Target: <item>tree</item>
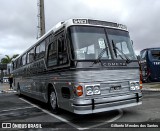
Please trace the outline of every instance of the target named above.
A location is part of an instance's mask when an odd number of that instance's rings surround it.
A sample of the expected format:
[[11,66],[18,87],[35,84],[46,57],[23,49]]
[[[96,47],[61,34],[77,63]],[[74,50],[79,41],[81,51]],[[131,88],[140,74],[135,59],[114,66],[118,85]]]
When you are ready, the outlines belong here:
[[8,56],[10,55],[5,55],[6,57],[1,59],[1,63],[3,64],[7,64],[11,62],[12,60],[18,56],[19,56],[19,54],[15,54],[11,57]]
[[15,54],[12,56],[12,60],[13,59],[19,56],[19,54]]

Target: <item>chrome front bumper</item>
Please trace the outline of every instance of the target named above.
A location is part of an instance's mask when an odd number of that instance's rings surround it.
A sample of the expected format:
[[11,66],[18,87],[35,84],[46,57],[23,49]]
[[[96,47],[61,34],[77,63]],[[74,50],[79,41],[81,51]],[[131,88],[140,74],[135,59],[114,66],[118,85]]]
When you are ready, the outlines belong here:
[[81,99],[73,101],[73,106],[72,104],[73,110],[73,112],[76,114],[90,114],[95,113],[108,111],[113,110],[124,108],[135,106],[142,104],[142,94],[140,93],[135,93],[133,94],[129,94],[120,96],[104,98],[88,99]]

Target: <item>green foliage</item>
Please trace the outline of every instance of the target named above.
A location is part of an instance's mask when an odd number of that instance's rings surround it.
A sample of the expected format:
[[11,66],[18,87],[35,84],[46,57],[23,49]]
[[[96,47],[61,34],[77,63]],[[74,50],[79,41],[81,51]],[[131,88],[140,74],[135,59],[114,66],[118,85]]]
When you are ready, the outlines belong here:
[[13,59],[19,56],[19,54],[14,54],[12,57]]
[[8,56],[10,55],[5,55],[6,57],[1,59],[1,63],[4,64],[12,63],[11,62],[12,60],[18,56],[19,56],[19,54],[15,54],[11,57]]

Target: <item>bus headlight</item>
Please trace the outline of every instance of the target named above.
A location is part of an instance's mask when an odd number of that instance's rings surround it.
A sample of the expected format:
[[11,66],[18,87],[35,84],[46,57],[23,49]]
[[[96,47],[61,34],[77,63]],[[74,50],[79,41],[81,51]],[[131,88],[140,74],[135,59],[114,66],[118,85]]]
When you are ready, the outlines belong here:
[[100,86],[98,85],[87,85],[86,88],[86,95],[97,95],[101,94],[100,90]]
[[92,91],[93,86],[87,86],[86,89],[86,95],[93,95],[93,89]]
[[100,94],[100,86],[99,85],[95,85],[93,88],[93,94],[97,94],[96,95]]
[[139,82],[135,81],[131,81],[130,84],[130,90],[139,90],[140,88]]

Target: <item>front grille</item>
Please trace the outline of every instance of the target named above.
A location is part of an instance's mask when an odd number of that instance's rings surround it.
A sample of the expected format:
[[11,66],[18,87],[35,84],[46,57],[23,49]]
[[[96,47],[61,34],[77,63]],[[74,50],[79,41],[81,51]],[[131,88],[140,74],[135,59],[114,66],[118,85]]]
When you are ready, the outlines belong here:
[[[131,89],[129,89],[130,85],[129,87],[129,82],[119,82],[115,83],[106,83],[100,84],[101,94],[101,95],[114,94],[118,94],[124,92],[122,93],[127,92]],[[120,85],[121,87],[121,89],[119,90],[112,91],[114,90],[111,91],[111,87],[116,86],[116,85]]]

